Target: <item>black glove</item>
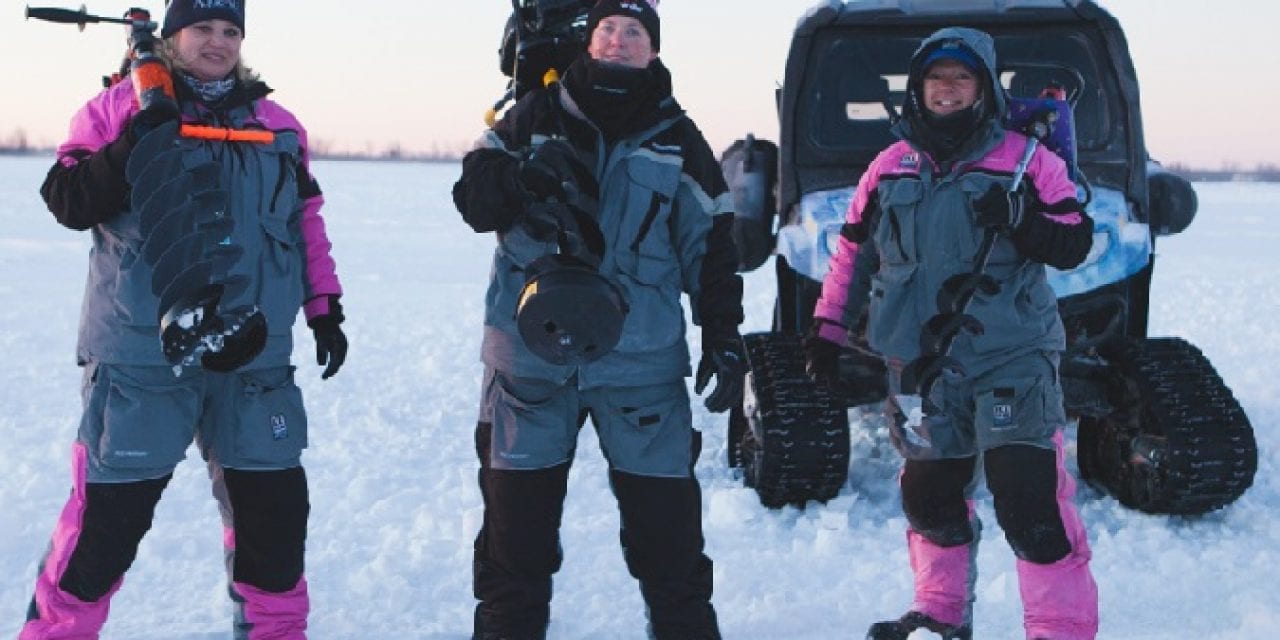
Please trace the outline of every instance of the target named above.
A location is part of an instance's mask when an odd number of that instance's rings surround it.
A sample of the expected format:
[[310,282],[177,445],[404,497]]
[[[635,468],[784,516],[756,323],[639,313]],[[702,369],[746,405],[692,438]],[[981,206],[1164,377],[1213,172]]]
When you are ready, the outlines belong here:
[[839,358],[842,348],[839,344],[820,336],[820,330],[824,324],[839,325],[822,319],[816,319],[804,341],[803,345],[806,363],[805,369],[811,380],[830,389],[837,384],[840,378],[839,365]]
[[129,133],[135,143],[152,130],[167,122],[180,119],[180,113],[176,101],[166,97],[155,101],[145,109],[141,110],[132,117],[128,126]]
[[744,379],[747,369],[747,364],[742,339],[735,326],[717,328],[703,327],[702,356],[696,371],[695,382],[695,393],[701,394],[714,374],[717,379],[716,387],[704,400],[705,408],[714,413],[720,413],[742,403]]
[[1021,224],[1026,208],[1026,198],[1022,189],[1010,191],[999,185],[993,185],[980,197],[972,203],[976,214],[976,222],[980,227],[1002,230],[1014,230]]
[[348,341],[339,324],[345,319],[337,296],[329,296],[329,312],[309,319],[307,323],[313,332],[316,345],[316,364],[326,366],[320,377],[326,380],[336,374],[344,362],[348,348]]
[[516,222],[524,228],[530,237],[540,241],[547,242],[555,241],[558,233],[564,226],[566,216],[572,216],[568,209],[568,205],[562,203],[534,202],[529,205],[521,216],[517,217]]
[[568,182],[580,191],[581,183],[591,175],[579,157],[577,150],[567,140],[556,138],[545,141],[534,148],[520,164],[518,173],[521,184],[533,201],[545,201],[555,198],[563,202],[567,196],[564,184]]

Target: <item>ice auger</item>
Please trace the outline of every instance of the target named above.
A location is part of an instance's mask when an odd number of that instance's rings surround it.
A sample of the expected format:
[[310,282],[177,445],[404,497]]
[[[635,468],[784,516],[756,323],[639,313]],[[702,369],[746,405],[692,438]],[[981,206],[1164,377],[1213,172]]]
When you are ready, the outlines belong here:
[[156,110],[173,115],[170,120],[142,134],[131,153],[126,168],[132,208],[141,215],[142,261],[152,269],[151,290],[159,299],[157,314],[160,344],[165,359],[180,374],[181,368],[198,364],[215,371],[230,371],[250,362],[264,348],[267,336],[267,320],[255,304],[227,304],[241,299],[249,284],[248,278],[229,273],[244,251],[233,242],[234,221],[228,210],[228,195],[221,183],[221,167],[211,162],[184,168],[184,153],[176,143],[179,137],[238,142],[271,143],[274,134],[263,131],[236,131],[181,123],[170,71],[157,53],[155,31],[158,27],[145,9],[132,8],[121,18],[95,16],[82,9],[26,8],[26,17],[67,24],[115,23],[130,26],[129,53],[120,72],[103,80],[109,85],[120,80],[127,68],[141,110]]

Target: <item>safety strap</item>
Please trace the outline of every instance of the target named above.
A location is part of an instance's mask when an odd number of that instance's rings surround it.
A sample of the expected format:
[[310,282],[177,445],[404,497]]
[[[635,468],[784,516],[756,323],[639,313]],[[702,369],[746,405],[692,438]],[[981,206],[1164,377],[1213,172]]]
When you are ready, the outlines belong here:
[[274,143],[274,132],[265,130],[242,130],[201,125],[183,124],[180,130],[180,136],[188,138],[216,141],[257,143],[268,144]]

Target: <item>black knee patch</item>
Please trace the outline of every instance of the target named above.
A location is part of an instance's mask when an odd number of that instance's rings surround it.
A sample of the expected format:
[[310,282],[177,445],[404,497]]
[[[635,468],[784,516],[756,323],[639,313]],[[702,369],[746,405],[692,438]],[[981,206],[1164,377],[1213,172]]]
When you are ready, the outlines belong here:
[[569,462],[546,469],[520,471],[487,469],[487,457],[479,473],[479,482],[485,506],[484,521],[475,541],[473,567],[473,592],[479,603],[476,610],[475,627],[477,637],[486,637],[480,631],[493,632],[493,637],[538,638],[545,634],[552,591],[551,576],[560,568],[562,556],[558,534],[569,469]]
[[304,557],[309,501],[306,477],[302,466],[283,470],[259,471],[224,469],[224,476],[232,511],[236,546],[232,572],[234,581],[241,582],[272,593],[282,593],[295,588],[304,571]]
[[[712,637],[694,632],[716,627],[711,603],[713,562],[703,553],[704,539],[701,524],[701,496],[697,478],[650,477],[610,470],[610,483],[618,502],[621,519],[620,539],[629,573],[638,580],[657,637]],[[667,628],[686,631],[668,636],[662,632]]]
[[923,461],[911,460],[906,461],[901,479],[902,501],[904,513],[912,528],[931,542],[943,547],[952,547],[972,543],[974,536],[964,491],[972,480],[976,464],[976,457]]
[[685,580],[695,572],[704,546],[701,524],[700,489],[695,478],[647,477],[611,470],[609,474],[611,486],[618,502],[621,522],[620,539],[627,565],[633,577],[643,581]]
[[1057,501],[1057,461],[1055,451],[1027,445],[1008,445],[987,451],[984,458],[988,487],[993,495],[996,516],[1012,549],[1019,558],[1038,564],[1051,564],[1067,556],[1071,551]]
[[524,471],[481,469],[480,483],[485,505],[484,523],[476,542],[476,550],[484,559],[511,574],[525,576],[549,576],[559,569],[561,558],[558,532],[560,527],[563,502],[567,490],[568,462],[550,468]]
[[86,506],[82,522],[82,531],[58,587],[85,602],[95,602],[104,596],[132,564],[140,541],[151,526],[156,505],[171,475],[156,479],[124,483],[89,483],[85,485]]

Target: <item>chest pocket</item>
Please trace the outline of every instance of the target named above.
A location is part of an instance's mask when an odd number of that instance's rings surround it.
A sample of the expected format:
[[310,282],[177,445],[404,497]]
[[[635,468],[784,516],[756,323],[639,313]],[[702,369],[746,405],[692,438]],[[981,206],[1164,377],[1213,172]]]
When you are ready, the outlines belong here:
[[261,288],[257,303],[267,316],[269,327],[273,334],[289,332],[305,294],[299,187],[302,172],[300,148],[297,136],[290,131],[276,134],[274,145],[263,145],[261,156],[263,179],[259,196],[259,208],[265,240],[264,252],[261,258]]
[[879,189],[879,198],[881,210],[881,218],[875,230],[875,240],[883,262],[890,265],[916,263],[917,259],[915,225],[924,192],[923,184],[915,179],[882,184]]
[[259,208],[262,213],[262,224],[266,233],[276,240],[289,244],[294,242],[289,224],[298,222],[293,219],[300,206],[299,191],[301,156],[299,143],[296,135],[291,132],[276,133],[274,144],[263,145],[261,157],[263,179]]
[[662,283],[676,270],[677,264],[670,225],[673,204],[681,173],[680,165],[634,160],[628,163],[627,172],[629,180],[626,208],[622,211],[617,237],[613,246],[620,269],[641,283],[655,285]]

